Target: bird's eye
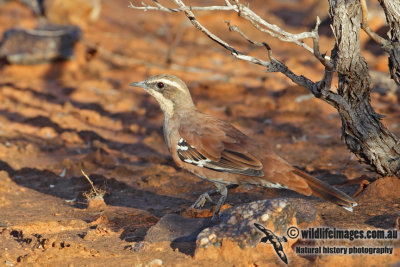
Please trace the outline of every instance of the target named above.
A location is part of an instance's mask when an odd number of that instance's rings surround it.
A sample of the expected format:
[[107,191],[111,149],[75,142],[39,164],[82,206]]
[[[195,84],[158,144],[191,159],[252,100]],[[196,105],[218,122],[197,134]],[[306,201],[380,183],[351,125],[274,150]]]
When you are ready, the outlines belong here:
[[158,88],[161,89],[164,87],[164,83],[160,82],[158,82],[157,85]]

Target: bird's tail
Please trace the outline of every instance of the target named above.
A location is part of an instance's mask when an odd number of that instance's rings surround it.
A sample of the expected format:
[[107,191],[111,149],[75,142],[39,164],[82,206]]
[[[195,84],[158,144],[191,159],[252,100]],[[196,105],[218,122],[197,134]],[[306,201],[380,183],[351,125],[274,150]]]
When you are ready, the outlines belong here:
[[357,202],[354,201],[351,197],[330,185],[296,168],[293,172],[297,175],[303,178],[307,183],[311,189],[314,195],[329,201],[338,205],[352,212],[353,211],[353,207],[357,206]]

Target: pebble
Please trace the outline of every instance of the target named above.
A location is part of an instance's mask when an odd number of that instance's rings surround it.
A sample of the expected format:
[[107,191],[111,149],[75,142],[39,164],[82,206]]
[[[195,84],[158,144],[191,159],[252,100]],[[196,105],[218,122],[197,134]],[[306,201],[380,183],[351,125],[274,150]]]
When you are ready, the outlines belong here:
[[227,222],[228,224],[232,224],[232,225],[237,223],[237,221],[236,217],[232,216]]
[[207,245],[209,241],[209,239],[207,238],[202,238],[200,241],[200,245],[203,246]]
[[160,259],[155,259],[149,263],[148,264],[147,266],[151,267],[156,266],[161,266],[163,265],[163,261]]
[[261,221],[265,222],[269,219],[269,215],[267,214],[263,214],[261,217]]
[[258,244],[261,237],[261,233],[255,229],[254,223],[260,223],[264,225],[274,225],[269,229],[279,235],[284,234],[283,231],[286,231],[287,227],[292,226],[292,219],[296,213],[296,208],[285,199],[277,198],[278,199],[263,200],[241,205],[224,210],[220,215],[221,222],[219,224],[206,228],[200,232],[197,238],[197,247],[207,247],[211,245],[217,246],[221,245],[224,238],[238,243],[241,248],[249,247],[253,247]]
[[211,241],[215,240],[217,237],[213,232],[211,235],[209,235],[208,239]]

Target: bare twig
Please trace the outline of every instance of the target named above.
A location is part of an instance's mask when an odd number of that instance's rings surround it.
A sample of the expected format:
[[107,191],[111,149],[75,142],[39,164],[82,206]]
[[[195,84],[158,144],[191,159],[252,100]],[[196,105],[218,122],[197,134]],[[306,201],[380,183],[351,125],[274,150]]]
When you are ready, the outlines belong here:
[[81,171],[85,178],[87,179],[91,186],[94,193],[97,195],[99,194],[96,188],[91,180],[83,170],[82,168]]
[[[315,95],[322,96],[326,96],[330,88],[331,80],[332,76],[330,76],[330,82],[325,82],[322,84],[326,85],[324,88],[325,90],[324,93],[319,92],[315,89],[320,87],[314,86],[317,85],[307,78],[303,76],[299,76],[294,73],[284,64],[275,58],[273,57],[271,49],[267,43],[263,42],[259,42],[252,40],[244,33],[240,30],[238,26],[232,26],[229,21],[225,21],[228,26],[230,31],[233,31],[238,33],[250,43],[254,45],[261,46],[265,47],[268,52],[269,61],[262,61],[257,58],[245,55],[240,55],[236,56],[237,58],[251,62],[260,65],[267,67],[267,72],[281,72],[297,84],[303,86],[307,88]],[[329,86],[327,90],[326,92],[327,86]]]
[[83,193],[84,197],[88,200],[89,204],[89,208],[91,207],[93,207],[91,208],[100,206],[105,205],[103,196],[105,195],[106,191],[102,189],[96,188],[91,180],[81,168],[81,171],[84,176],[88,181],[90,184],[92,188],[89,193],[85,192]]
[[391,49],[391,45],[390,41],[389,41],[375,33],[370,27],[368,23],[368,14],[367,5],[365,0],[360,0],[361,7],[362,13],[362,24],[361,26],[363,30],[367,33],[369,37],[382,46],[383,49],[387,52]]
[[180,0],[174,0],[174,2],[178,5],[180,9],[184,11],[185,14],[192,24],[198,29],[205,34],[214,41],[216,42],[228,50],[233,54],[239,55],[244,53],[240,52],[232,47],[227,43],[212,33],[206,28],[199,23],[195,17],[194,13],[191,10],[191,8],[189,8]]
[[309,38],[313,38],[314,33],[310,32],[306,32],[295,34],[289,33],[283,30],[275,24],[271,24],[266,21],[260,17],[250,9],[248,7],[241,4],[236,0],[235,2],[237,6],[237,12],[239,16],[247,20],[256,28],[260,31],[267,33],[273,37],[286,42],[291,42],[305,49],[311,53],[313,53],[313,49],[303,42],[302,40]]
[[[184,12],[193,25],[210,38],[214,41],[221,45],[226,49],[230,51],[232,55],[239,59],[257,64],[266,67],[268,72],[280,72],[285,75],[293,81],[298,84],[304,86],[310,90],[313,86],[313,82],[307,78],[303,76],[298,76],[288,69],[286,65],[272,57],[271,49],[267,46],[269,52],[269,56],[271,61],[265,61],[258,58],[247,55],[239,51],[227,43],[221,40],[220,38],[213,34],[199,22],[197,20],[191,10],[187,8],[185,4],[180,0],[174,0],[177,4]],[[247,36],[246,40],[251,40]],[[253,43],[257,42],[251,41]]]
[[[319,41],[318,28],[321,22],[318,16],[317,19],[316,25],[313,31],[314,32],[313,43],[313,52],[315,56],[328,70],[332,71],[334,68],[333,64],[329,61],[329,57],[324,56],[326,55],[321,55],[320,51],[319,50]],[[264,46],[265,43],[261,42],[257,42],[252,40],[236,26],[232,26],[229,21],[224,21],[226,22],[228,26],[230,31],[236,32],[238,33],[249,42],[254,45],[259,46]]]
[[225,21],[230,31],[239,33],[243,38],[244,38],[250,43],[257,46],[264,46],[264,44],[260,42],[257,42],[252,40],[244,33],[240,30],[238,26],[232,25],[231,25],[230,21]]
[[[147,11],[151,11],[151,10],[155,11],[176,12],[180,12],[185,10],[181,8],[168,8],[160,4],[157,0],[153,0],[156,6],[150,6],[143,2],[141,2],[142,6],[136,6],[131,2],[129,2],[129,8]],[[191,10],[196,11],[229,11],[234,10],[237,8],[234,6],[209,6],[205,7],[190,7]]]
[[320,51],[319,50],[319,38],[318,29],[321,22],[319,17],[317,17],[316,25],[313,31],[314,35],[313,40],[313,51],[314,55],[325,67],[327,69],[330,71],[331,71],[335,68],[334,67],[333,65],[325,55],[321,55]]
[[[191,11],[233,11],[237,12],[239,16],[247,20],[255,27],[259,30],[268,34],[275,38],[277,38],[282,41],[289,42],[293,43],[305,49],[314,55],[314,49],[309,46],[301,40],[311,38],[315,39],[316,35],[315,31],[308,32],[304,32],[296,34],[290,33],[285,31],[278,26],[270,23],[266,21],[259,16],[255,13],[248,7],[242,4],[237,0],[231,1],[235,4],[231,4],[229,0],[225,0],[226,6],[217,6],[195,7],[189,7],[185,5],[182,1],[178,0],[173,0],[178,6],[178,8],[168,8],[160,4],[157,0],[153,0],[155,6],[150,6],[142,2],[142,6],[136,6],[130,1],[129,8],[137,9],[146,11],[151,10],[163,11],[168,12],[179,12],[183,11],[185,13],[189,11],[193,14]],[[329,61],[331,59],[327,56],[324,58]]]
[[[265,67],[267,72],[279,72],[285,75],[295,83],[308,89],[317,97],[323,99],[332,105],[337,106],[337,101],[342,102],[341,96],[333,93],[330,89],[332,78],[332,73],[334,69],[329,57],[321,54],[319,51],[319,40],[318,29],[320,22],[318,17],[315,28],[310,32],[305,32],[298,34],[292,34],[284,31],[277,26],[269,23],[262,19],[251,10],[247,6],[240,4],[238,0],[232,0],[232,4],[229,0],[225,0],[226,5],[223,9],[222,6],[202,7],[187,7],[182,0],[172,0],[177,4],[178,8],[173,9],[167,8],[158,3],[157,0],[153,0],[156,6],[151,9],[142,2],[143,7],[136,7],[131,3],[131,8],[146,10],[155,10],[171,12],[176,12],[183,11],[192,24],[198,29],[212,40],[219,44],[231,53],[235,57],[241,60],[253,63]],[[325,72],[322,80],[315,83],[303,75],[298,75],[291,71],[285,64],[273,57],[271,49],[267,43],[263,42],[258,42],[251,39],[242,31],[236,26],[231,25],[229,21],[225,21],[231,31],[237,32],[250,43],[257,46],[261,46],[266,48],[268,53],[268,61],[255,57],[247,55],[240,51],[211,32],[198,21],[194,15],[193,10],[234,10],[242,17],[250,22],[258,29],[263,32],[267,32],[272,36],[284,41],[292,42],[304,48],[312,53],[325,67]],[[313,48],[306,45],[300,39],[313,38]]]

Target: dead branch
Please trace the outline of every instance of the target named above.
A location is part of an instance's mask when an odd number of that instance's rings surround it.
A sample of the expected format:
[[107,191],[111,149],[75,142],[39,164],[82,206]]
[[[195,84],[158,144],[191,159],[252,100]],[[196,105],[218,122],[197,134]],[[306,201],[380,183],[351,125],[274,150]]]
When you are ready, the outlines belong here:
[[367,33],[370,38],[382,46],[382,48],[385,52],[389,54],[389,69],[391,74],[391,78],[400,86],[400,25],[400,2],[383,0],[379,1],[384,11],[388,24],[390,28],[390,40],[384,38],[380,36],[374,32],[370,28],[368,22],[368,12],[366,2],[365,0],[360,0],[361,7],[362,13],[362,29]]
[[91,179],[88,176],[83,170],[82,168],[81,171],[84,176],[90,184],[92,188],[92,190],[96,196],[99,195],[100,195],[99,190],[98,188],[97,190],[93,183]]
[[[331,75],[324,74],[323,78],[320,82],[315,83],[303,75],[298,75],[293,72],[283,63],[276,59],[272,55],[272,51],[266,43],[253,41],[236,26],[232,26],[227,22],[229,29],[238,33],[252,44],[259,46],[263,46],[267,48],[270,61],[263,60],[259,58],[247,55],[226,42],[211,32],[198,21],[192,11],[195,10],[207,11],[224,10],[232,10],[237,12],[239,16],[251,22],[257,29],[283,41],[291,42],[300,46],[311,52],[325,67],[329,72],[333,72],[333,66],[329,57],[322,55],[319,51],[319,40],[318,29],[320,22],[319,17],[313,31],[294,34],[286,32],[276,25],[271,24],[264,20],[247,7],[236,1],[231,2],[225,0],[226,6],[196,7],[187,7],[182,0],[172,0],[177,4],[178,8],[173,9],[165,7],[153,0],[155,6],[149,6],[143,3],[141,7],[135,6],[131,2],[129,8],[145,10],[154,10],[170,12],[178,12],[183,11],[192,24],[211,39],[227,50],[235,57],[241,60],[264,66],[268,72],[280,72],[289,78],[298,85],[303,86],[310,90],[316,97],[322,98],[332,105],[338,105],[334,102],[340,101],[340,96],[332,96],[336,93],[330,92],[331,79]],[[313,49],[300,40],[311,38],[313,39]]]
[[361,25],[363,30],[367,33],[369,37],[382,46],[385,51],[389,49],[390,45],[391,46],[389,41],[375,33],[370,27],[368,23],[368,12],[367,7],[366,0],[360,0],[361,7],[362,13],[362,23]]
[[388,34],[391,44],[391,49],[388,51],[389,55],[389,68],[392,79],[400,86],[400,1],[384,0],[378,0],[385,14],[387,23],[388,23],[390,30]]
[[[263,19],[251,10],[249,7],[242,4],[236,0],[232,1],[232,4],[229,0],[225,0],[226,6],[217,6],[195,7],[186,6],[182,1],[178,0],[173,0],[174,3],[178,5],[178,8],[169,8],[162,5],[156,0],[152,0],[155,6],[150,6],[142,2],[141,5],[143,6],[136,6],[130,1],[129,8],[142,10],[147,11],[152,10],[168,12],[180,12],[193,11],[233,11],[237,12],[239,16],[247,20],[255,27],[259,30],[263,32],[267,33],[273,37],[286,42],[291,42],[305,49],[311,53],[314,53],[314,49],[305,44],[302,40],[311,38],[315,38],[315,33],[314,31],[295,34],[285,31],[278,26],[270,23]],[[330,60],[329,56],[325,56],[326,60]]]
[[[146,11],[152,11],[157,10],[155,11],[176,12],[180,12],[185,10],[181,8],[168,8],[160,4],[157,0],[153,0],[155,6],[151,6],[146,4],[147,3],[141,2],[141,6],[135,6],[131,1],[128,6],[128,7],[134,9]],[[236,7],[232,6],[208,6],[204,7],[190,7],[191,10],[196,11],[228,11],[235,10]]]

